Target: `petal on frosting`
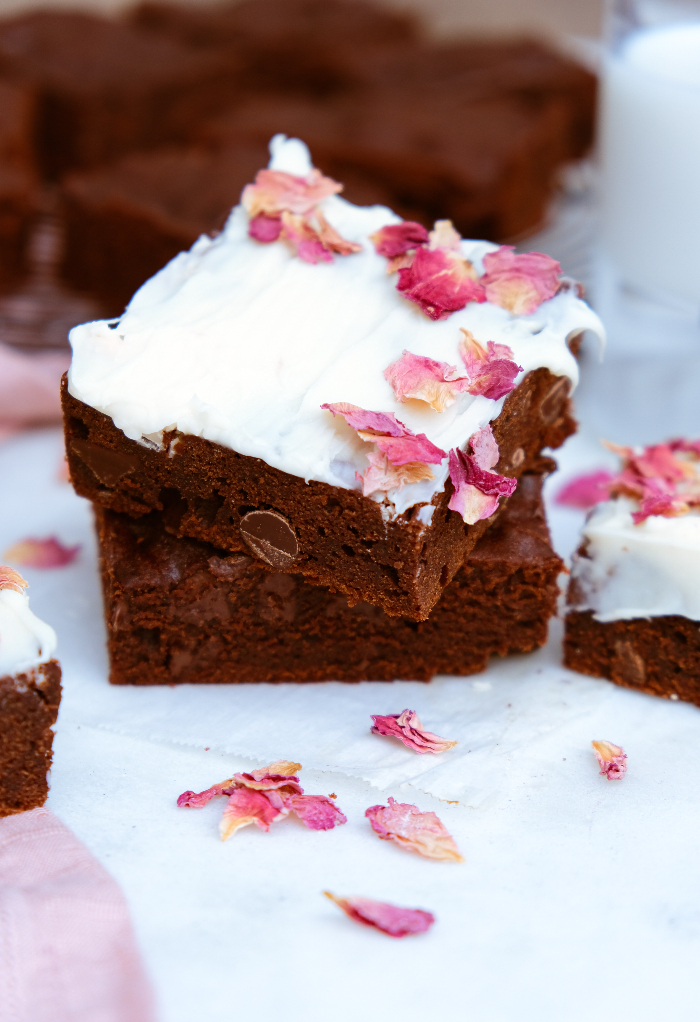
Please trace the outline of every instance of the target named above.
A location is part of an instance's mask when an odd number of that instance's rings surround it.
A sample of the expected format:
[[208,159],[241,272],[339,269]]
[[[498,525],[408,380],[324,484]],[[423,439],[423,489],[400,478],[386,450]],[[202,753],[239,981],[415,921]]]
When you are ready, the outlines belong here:
[[389,715],[372,715],[373,725],[371,729],[371,733],[398,738],[406,746],[419,754],[432,753],[437,754],[448,750],[456,746],[458,742],[442,738],[424,729],[422,724],[416,712],[406,708],[402,713]]
[[349,425],[357,431],[370,432],[380,435],[388,435],[396,437],[400,437],[410,432],[402,423],[398,421],[392,413],[386,413],[367,411],[353,404],[344,402],[322,404],[320,408],[330,410],[333,415],[340,415],[344,417]]
[[691,442],[680,440],[649,446],[643,449],[635,449],[604,442],[604,446],[618,454],[623,462],[622,471],[608,482],[607,487],[612,496],[627,495],[641,502],[639,508],[632,516],[635,524],[641,524],[650,516],[675,517],[687,513],[691,507],[700,505],[700,475],[697,470],[698,453]]
[[429,248],[432,250],[439,248],[449,251],[460,252],[461,237],[454,227],[450,220],[439,220],[434,223],[434,228],[429,235]]
[[222,841],[226,840],[240,828],[254,823],[258,827],[267,832],[270,824],[288,813],[285,809],[272,804],[263,792],[256,791],[243,787],[235,790],[230,796],[224,811],[220,824],[220,832]]
[[651,516],[678,517],[687,513],[690,509],[690,505],[677,497],[667,494],[647,496],[641,501],[639,510],[632,513],[632,518],[635,525],[639,525]]
[[262,243],[270,243],[276,241],[280,236],[282,229],[282,223],[281,216],[271,216],[264,213],[261,213],[251,218],[248,231],[249,236]]
[[356,479],[363,483],[363,495],[367,496],[379,491],[387,492],[394,489],[399,489],[406,485],[434,478],[432,471],[424,462],[410,462],[397,466],[392,464],[386,455],[380,452],[372,452],[367,456],[371,466],[362,474],[356,472]]
[[234,784],[233,779],[230,778],[199,793],[191,791],[187,791],[183,793],[178,797],[177,802],[178,807],[202,808],[213,798],[222,795],[231,795]]
[[499,448],[494,436],[490,423],[475,433],[470,439],[470,444],[472,448],[474,458],[477,464],[481,469],[488,470],[492,469],[498,463],[500,456]]
[[605,470],[599,470],[594,472],[581,474],[573,479],[559,490],[555,498],[555,503],[561,506],[576,508],[586,510],[608,498],[608,492],[607,485],[613,478],[612,474]]
[[473,455],[465,454],[461,449],[454,449],[449,452],[449,470],[454,489],[448,507],[461,514],[467,524],[472,524],[493,514],[498,507],[498,496],[510,496],[517,486],[517,480],[482,469]]
[[347,818],[331,799],[326,796],[319,796],[299,794],[284,799],[284,804],[286,809],[296,814],[306,827],[313,830],[328,830],[347,822]]
[[5,551],[4,555],[6,559],[26,567],[45,568],[63,567],[73,562],[77,556],[81,548],[80,544],[70,547],[63,546],[58,539],[54,536],[44,539],[28,538],[15,544]]
[[282,227],[280,235],[281,239],[287,242],[301,260],[313,264],[333,261],[332,253],[325,247],[314,227],[301,215],[284,211],[281,216]]
[[424,401],[437,411],[442,411],[454,402],[456,394],[467,389],[470,382],[468,378],[460,376],[456,367],[424,356],[418,356],[404,350],[401,358],[389,365],[384,373],[385,378],[392,388],[397,401],[402,403],[409,399]]
[[404,908],[364,898],[340,898],[327,891],[323,893],[356,922],[379,929],[390,936],[398,938],[426,932],[435,921],[435,917],[429,912],[423,910]]
[[423,434],[414,435],[408,430],[406,435],[397,438],[372,435],[364,435],[362,431],[357,433],[362,439],[375,441],[380,451],[387,455],[392,464],[399,466],[418,461],[430,464],[439,464],[446,455],[446,452],[436,446]]
[[627,769],[627,756],[622,748],[608,741],[593,741],[592,745],[600,767],[600,774],[610,780],[623,778]]
[[351,242],[343,238],[332,226],[325,218],[320,210],[317,210],[315,215],[319,226],[318,235],[322,245],[328,250],[340,255],[349,255],[361,251],[363,246],[358,243]]
[[488,341],[486,349],[479,343],[468,330],[461,328],[463,336],[459,346],[459,351],[466,368],[469,378],[468,392],[475,395],[482,395],[495,401],[514,389],[516,375],[523,370],[513,359],[513,353],[509,346]]
[[464,862],[454,840],[435,813],[431,812],[422,812],[414,805],[398,803],[390,796],[388,806],[378,805],[368,808],[365,813],[373,829],[381,839],[394,841],[402,848],[415,852],[425,857],[445,861]]
[[369,236],[378,254],[392,260],[407,253],[428,242],[429,236],[427,229],[417,222],[405,221],[396,225],[388,225]]
[[5,565],[0,565],[0,591],[6,589],[21,593],[28,587],[27,581],[16,571],[9,566]]
[[542,302],[553,297],[557,292],[560,281],[561,268],[559,263],[543,253],[534,252],[515,254],[513,246],[502,246],[495,252],[485,254],[483,261],[485,272],[480,281],[488,301],[505,309],[516,315],[527,315],[535,311]]
[[261,213],[271,216],[278,215],[285,211],[304,216],[312,212],[319,203],[330,196],[342,192],[342,185],[323,175],[317,169],[313,169],[306,177],[297,177],[285,172],[266,169],[262,169],[258,173],[254,184],[249,184],[244,188],[241,198],[242,204],[252,219]]
[[397,288],[408,299],[417,303],[424,313],[434,320],[445,319],[453,312],[463,308],[471,301],[480,302],[485,301],[485,291],[477,280],[473,265],[458,253],[441,248],[431,249],[422,247],[418,249],[410,267],[400,267]]

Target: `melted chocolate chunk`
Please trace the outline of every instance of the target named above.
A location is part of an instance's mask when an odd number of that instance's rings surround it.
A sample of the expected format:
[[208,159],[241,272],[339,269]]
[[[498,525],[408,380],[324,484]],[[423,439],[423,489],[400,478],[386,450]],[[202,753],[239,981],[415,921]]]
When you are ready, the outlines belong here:
[[293,563],[299,552],[298,543],[294,531],[285,518],[275,511],[251,511],[242,518],[240,528],[241,536],[256,557],[278,570],[288,569]]
[[109,487],[115,486],[125,476],[142,468],[142,462],[134,455],[124,453],[100,446],[87,440],[72,438],[69,444],[75,453],[88,467],[101,483]]

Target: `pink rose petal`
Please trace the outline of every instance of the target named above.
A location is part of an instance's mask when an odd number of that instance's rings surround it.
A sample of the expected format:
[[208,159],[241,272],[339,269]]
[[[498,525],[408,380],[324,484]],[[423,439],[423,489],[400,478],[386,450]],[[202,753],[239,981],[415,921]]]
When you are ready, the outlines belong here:
[[490,424],[488,424],[475,433],[470,439],[474,459],[479,467],[484,470],[490,470],[497,464],[500,458],[500,452]]
[[188,790],[180,795],[177,800],[177,807],[202,808],[213,798],[222,795],[231,795],[234,784],[233,779],[230,778],[199,793]]
[[591,743],[600,767],[600,774],[606,776],[608,780],[624,778],[627,768],[627,755],[621,747],[607,741],[602,740]]
[[262,243],[271,243],[279,239],[282,229],[282,221],[280,215],[271,216],[264,213],[260,213],[250,219],[248,234],[254,239]]
[[281,218],[282,224],[281,239],[287,242],[302,261],[312,264],[316,264],[320,262],[333,262],[333,255],[323,244],[318,233],[308,220],[300,215],[284,211]]
[[45,539],[28,538],[13,545],[5,551],[4,558],[24,566],[45,569],[65,566],[73,562],[77,556],[81,548],[80,544],[70,547],[63,546],[57,538],[53,536]]
[[641,450],[605,443],[606,447],[619,455],[623,462],[623,470],[606,485],[613,497],[623,495],[640,501],[639,509],[632,515],[635,524],[641,524],[650,516],[674,517],[687,513],[691,507],[700,506],[700,476],[698,469],[699,456],[692,441],[676,440],[666,444],[652,445]]
[[405,297],[419,305],[423,312],[433,320],[446,319],[452,312],[462,309],[471,301],[480,302],[485,301],[485,291],[476,279],[476,275],[470,262],[455,252],[439,249],[418,248],[410,267],[400,268],[397,288]]
[[427,403],[437,411],[442,411],[454,403],[456,394],[467,390],[470,382],[469,378],[460,376],[456,367],[424,356],[417,356],[405,350],[401,358],[389,365],[383,374],[393,389],[396,400],[402,403],[409,399],[420,400]]
[[513,353],[510,347],[489,341],[485,349],[468,330],[461,328],[463,336],[459,346],[459,351],[467,371],[469,382],[468,390],[471,394],[484,396],[490,399],[497,400],[513,390],[518,373],[524,371],[513,359]]
[[380,255],[392,260],[411,251],[428,242],[429,238],[428,230],[419,223],[408,221],[395,225],[388,225],[369,236],[375,247],[376,252]]
[[589,473],[585,473],[573,479],[560,489],[555,498],[555,503],[558,505],[586,510],[598,503],[608,499],[607,484],[614,478],[610,472],[602,470]]
[[313,169],[306,177],[299,177],[280,171],[262,169],[258,173],[254,184],[247,185],[244,189],[240,201],[252,219],[261,213],[271,216],[279,215],[284,211],[303,216],[310,214],[320,202],[332,195],[342,191],[342,185],[323,175],[317,169]]
[[343,238],[337,231],[325,218],[320,209],[316,211],[315,216],[319,226],[318,231],[318,235],[322,244],[327,250],[344,256],[356,253],[362,250],[362,246],[357,243],[349,241]]
[[372,452],[367,456],[371,466],[362,474],[356,472],[356,479],[363,483],[363,495],[368,496],[378,491],[387,492],[394,489],[399,489],[406,485],[434,478],[433,474],[429,467],[423,462],[410,462],[397,466],[392,464],[386,455],[380,452]]
[[442,738],[424,729],[416,712],[406,708],[401,714],[381,715],[372,715],[373,725],[370,732],[378,735],[395,737],[414,752],[421,754],[431,753],[436,754],[446,751],[456,746],[458,742]]
[[364,898],[339,898],[326,890],[324,894],[355,921],[378,929],[392,937],[399,938],[425,932],[434,924],[436,918],[429,912],[418,909],[401,908],[393,905]]
[[434,228],[429,235],[429,249],[434,250],[439,248],[447,251],[456,252],[460,252],[461,242],[461,237],[454,227],[450,220],[440,220],[435,222]]
[[406,427],[396,419],[393,413],[386,413],[367,411],[353,404],[344,402],[322,404],[320,408],[330,410],[333,415],[342,415],[350,426],[357,431],[373,432],[378,434],[399,437],[406,433]]
[[466,524],[473,524],[477,521],[490,517],[498,508],[498,496],[511,496],[517,485],[517,480],[482,469],[474,456],[466,454],[461,449],[454,449],[449,452],[449,471],[454,490],[447,507],[461,514]]
[[376,805],[367,809],[364,815],[369,819],[373,829],[381,839],[394,841],[402,848],[415,852],[425,857],[445,861],[464,862],[454,840],[435,813],[429,812],[422,813],[415,805],[397,803],[393,798],[389,797],[389,806]]
[[299,794],[285,798],[284,803],[286,809],[296,814],[306,827],[313,830],[328,830],[347,822],[347,818],[331,799],[326,796],[319,796]]
[[553,297],[559,288],[561,269],[559,263],[543,253],[534,252],[515,254],[513,246],[501,246],[496,252],[485,254],[483,262],[486,273],[479,280],[488,301],[509,311],[514,315],[528,315],[535,311],[542,302]]
[[23,579],[21,575],[9,566],[5,565],[0,565],[0,591],[7,589],[15,592],[22,593],[24,589],[28,587],[28,583]]
[[446,455],[446,452],[436,446],[423,434],[416,435],[407,430],[407,434],[400,437],[367,436],[358,431],[358,435],[365,440],[374,440],[379,450],[385,453],[391,463],[398,466],[418,461],[428,464],[439,464]]
[[226,840],[239,829],[253,823],[265,832],[269,830],[270,824],[283,817],[287,811],[283,808],[272,804],[270,799],[262,792],[252,790],[245,787],[234,790],[230,797],[224,810],[220,825],[220,832],[222,841]]

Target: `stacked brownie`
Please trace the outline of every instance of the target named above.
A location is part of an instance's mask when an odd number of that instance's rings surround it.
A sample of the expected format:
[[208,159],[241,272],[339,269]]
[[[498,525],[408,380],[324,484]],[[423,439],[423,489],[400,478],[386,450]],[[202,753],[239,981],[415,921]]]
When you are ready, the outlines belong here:
[[437,222],[432,233],[380,207],[359,207],[337,196],[341,186],[313,167],[303,142],[279,136],[272,140],[270,166],[255,176],[217,238],[201,238],[140,288],[119,321],[90,323],[72,330],[73,361],[63,392],[67,452],[73,484],[97,509],[114,682],[420,677],[481,670],[490,654],[531,648],[544,640],[560,564],[548,544],[536,478],[550,465],[541,450],[558,446],[575,428],[568,399],[578,368],[569,346],[586,328],[601,333],[600,323],[553,261],[537,253],[517,257],[510,248],[461,239],[448,220]]

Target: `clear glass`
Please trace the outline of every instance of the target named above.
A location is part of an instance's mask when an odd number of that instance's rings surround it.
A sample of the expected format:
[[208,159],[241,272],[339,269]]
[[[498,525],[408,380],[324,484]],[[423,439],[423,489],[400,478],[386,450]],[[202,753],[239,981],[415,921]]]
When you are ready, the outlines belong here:
[[607,24],[607,42],[601,94],[600,149],[602,169],[602,240],[620,282],[661,301],[681,299],[700,308],[700,0],[610,0]]

